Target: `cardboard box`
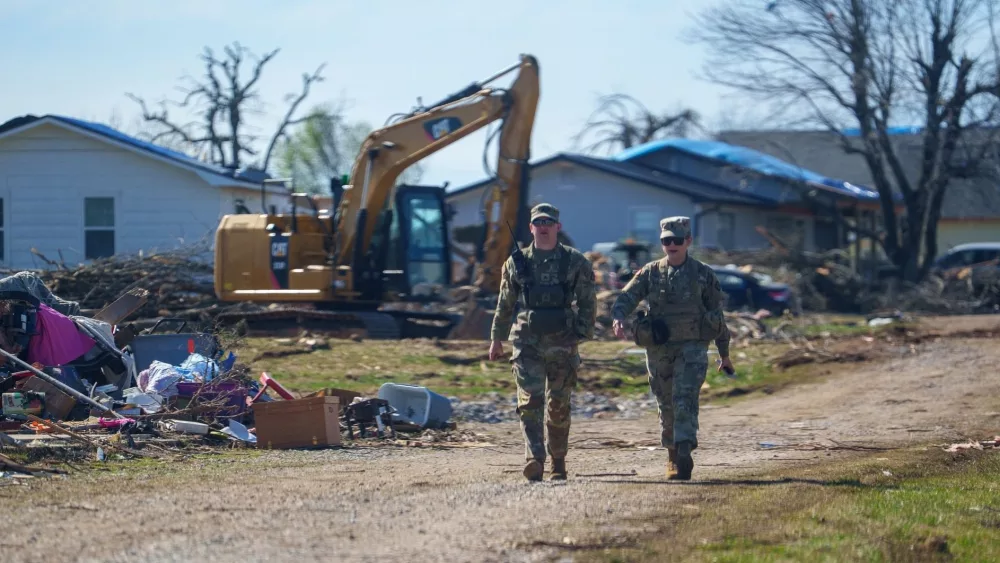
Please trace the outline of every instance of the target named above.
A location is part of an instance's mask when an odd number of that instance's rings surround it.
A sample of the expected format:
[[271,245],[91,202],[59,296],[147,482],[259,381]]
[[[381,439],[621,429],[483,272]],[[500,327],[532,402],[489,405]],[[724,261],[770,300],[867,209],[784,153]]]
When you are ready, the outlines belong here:
[[258,448],[269,449],[309,448],[341,445],[341,438],[339,416],[340,412],[339,399],[335,397],[315,397],[302,399],[254,403],[252,407],[254,415]]
[[44,380],[34,375],[32,375],[24,380],[22,388],[27,391],[35,391],[44,393],[45,397],[45,409],[55,420],[66,420],[77,403],[77,399],[66,393],[59,388]]
[[357,392],[334,388],[325,388],[305,396],[306,398],[330,396],[339,398],[340,411],[342,415],[346,407],[350,405],[355,398],[362,397],[362,394]]

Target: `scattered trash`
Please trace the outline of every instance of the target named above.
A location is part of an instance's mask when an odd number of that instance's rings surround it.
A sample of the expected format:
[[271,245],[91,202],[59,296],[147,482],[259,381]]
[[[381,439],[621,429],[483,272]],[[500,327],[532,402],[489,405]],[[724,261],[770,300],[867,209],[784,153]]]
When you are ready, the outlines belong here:
[[230,420],[228,427],[221,430],[221,432],[237,440],[249,443],[256,443],[257,440],[256,435],[252,434],[244,425],[234,420]]
[[191,434],[207,435],[210,429],[209,425],[207,424],[192,421],[178,420],[170,420],[165,423],[170,429],[176,432]]
[[1000,434],[991,440],[975,441],[970,441],[962,443],[953,443],[943,448],[946,452],[955,453],[971,449],[980,450],[1000,448]]

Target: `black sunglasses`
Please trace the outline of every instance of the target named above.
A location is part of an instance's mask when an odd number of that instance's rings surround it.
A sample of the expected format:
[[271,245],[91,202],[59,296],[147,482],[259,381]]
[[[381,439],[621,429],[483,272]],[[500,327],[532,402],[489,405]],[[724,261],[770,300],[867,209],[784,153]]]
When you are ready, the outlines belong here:
[[661,244],[665,246],[674,245],[678,246],[682,246],[685,241],[685,237],[665,237],[661,239]]
[[536,219],[531,223],[536,226],[547,226],[554,225],[555,221],[551,219],[547,218]]

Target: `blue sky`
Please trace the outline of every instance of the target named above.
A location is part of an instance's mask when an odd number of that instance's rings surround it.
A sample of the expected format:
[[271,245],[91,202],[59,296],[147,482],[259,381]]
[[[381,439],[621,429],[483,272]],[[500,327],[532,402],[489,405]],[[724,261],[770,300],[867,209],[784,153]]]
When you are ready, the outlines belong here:
[[[695,77],[704,57],[700,48],[685,44],[682,38],[692,11],[718,0],[622,0],[615,2],[588,0],[504,0],[499,2],[374,0],[358,1],[252,0],[173,1],[95,0],[58,1],[0,0],[0,48],[7,83],[0,93],[0,122],[18,115],[54,113],[107,122],[115,114],[128,125],[139,109],[124,93],[130,92],[155,102],[165,96],[179,100],[176,88],[185,74],[198,76],[202,70],[198,56],[205,45],[218,51],[235,40],[259,54],[279,46],[283,50],[266,68],[260,88],[267,114],[253,120],[263,134],[270,134],[284,109],[283,96],[299,88],[302,74],[325,62],[326,82],[316,85],[307,103],[348,101],[349,117],[379,125],[392,113],[411,109],[420,95],[427,104],[517,61],[518,53],[527,52],[539,57],[542,93],[533,136],[534,159],[571,148],[570,141],[594,109],[598,95],[618,91],[633,95],[654,110],[697,109],[712,127],[730,105],[724,91]],[[483,179],[482,153],[485,137],[480,131],[426,160],[425,183],[449,181],[454,186]]]

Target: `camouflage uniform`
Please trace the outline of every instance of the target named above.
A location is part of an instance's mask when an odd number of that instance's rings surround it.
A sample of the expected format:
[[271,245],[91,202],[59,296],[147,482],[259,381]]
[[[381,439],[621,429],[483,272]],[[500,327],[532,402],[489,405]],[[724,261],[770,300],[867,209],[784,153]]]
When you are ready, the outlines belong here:
[[[577,250],[559,243],[552,251],[540,251],[532,244],[522,251],[530,265],[531,275],[527,293],[517,278],[513,256],[503,264],[500,292],[491,331],[491,341],[504,341],[510,335],[513,341],[512,369],[517,385],[517,410],[526,443],[526,461],[537,460],[544,464],[546,452],[543,430],[544,414],[543,405],[547,405],[548,453],[554,461],[564,459],[567,453],[570,424],[570,400],[577,383],[577,374],[580,361],[578,341],[593,338],[596,315],[596,296],[595,277],[591,263]],[[546,216],[558,222],[559,211],[551,205],[541,204],[532,209],[531,220]],[[571,305],[575,298],[578,311],[574,313]],[[519,303],[520,310],[515,320],[514,309]]]
[[[723,316],[724,294],[713,270],[689,255],[680,267],[669,266],[666,257],[645,265],[622,290],[612,308],[612,317],[623,322],[645,298],[651,307],[646,318],[633,324],[633,337],[646,348],[646,359],[650,388],[658,403],[662,445],[670,451],[672,465],[676,457],[676,445],[686,441],[691,450],[697,448],[697,438],[700,390],[707,375],[709,342],[714,340],[720,356],[728,358],[730,335]],[[690,220],[685,217],[671,217],[661,220],[661,236],[690,236]],[[667,334],[665,343],[660,334]]]

